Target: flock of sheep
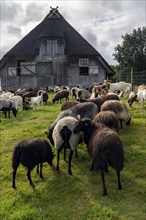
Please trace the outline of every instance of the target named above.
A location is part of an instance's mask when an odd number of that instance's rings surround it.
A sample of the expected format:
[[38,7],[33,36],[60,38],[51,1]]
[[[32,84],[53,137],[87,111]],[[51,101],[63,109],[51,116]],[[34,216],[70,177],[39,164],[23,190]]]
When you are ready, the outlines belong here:
[[[85,143],[91,158],[91,170],[100,170],[103,187],[103,195],[107,195],[107,190],[105,182],[105,172],[108,172],[108,166],[110,166],[116,171],[118,183],[118,190],[122,189],[122,186],[120,178],[120,173],[124,166],[124,154],[123,145],[119,135],[119,130],[123,127],[123,123],[130,125],[131,116],[127,107],[128,106],[119,100],[122,95],[129,96],[128,101],[130,107],[135,100],[137,99],[143,106],[146,99],[146,86],[139,86],[137,94],[132,93],[131,84],[123,82],[115,83],[109,83],[108,81],[104,81],[102,85],[94,86],[83,89],[74,86],[70,91],[68,88],[61,89],[58,85],[54,90],[53,103],[60,101],[65,98],[65,102],[61,103],[61,110],[56,119],[45,133],[49,140],[49,142],[42,139],[21,140],[15,147],[13,153],[12,164],[13,172],[12,187],[16,188],[15,182],[17,169],[20,163],[27,168],[27,175],[30,185],[34,187],[31,177],[31,172],[37,165],[37,171],[43,179],[42,171],[43,163],[47,161],[51,167],[54,156],[52,149],[53,145],[57,152],[57,161],[56,170],[60,169],[59,164],[60,156],[60,152],[64,150],[64,160],[66,160],[66,150],[70,149],[68,161],[68,174],[72,175],[71,163],[74,151],[76,152],[76,156],[78,156],[77,147],[80,143]],[[38,107],[48,100],[48,93],[42,90],[37,92],[31,91],[26,91],[22,95],[22,90],[19,90],[13,95],[6,93],[1,94],[0,101],[0,108],[5,114],[11,110],[18,110],[18,105],[22,106],[27,104],[33,108],[36,104]],[[12,98],[17,97],[21,97],[21,102],[14,102]],[[4,107],[4,100],[10,103]],[[72,100],[69,100],[69,95],[72,95]],[[7,94],[10,98],[5,98]]]

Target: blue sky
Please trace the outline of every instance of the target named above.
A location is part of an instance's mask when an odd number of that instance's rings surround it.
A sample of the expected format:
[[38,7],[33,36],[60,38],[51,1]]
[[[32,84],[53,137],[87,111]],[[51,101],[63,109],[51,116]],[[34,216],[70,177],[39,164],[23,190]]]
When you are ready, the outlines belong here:
[[17,43],[27,34],[38,24],[44,19],[49,12],[51,7],[55,7],[59,6],[58,10],[67,21],[90,43],[94,46],[101,55],[106,59],[109,64],[117,64],[113,59],[114,48],[123,41],[121,36],[127,33],[132,33],[133,29],[146,26],[146,0],[85,0],[75,1],[69,0],[64,1],[34,0],[36,1],[28,0],[19,0],[15,1],[11,0],[0,0],[0,27],[1,31],[0,48],[0,58]]

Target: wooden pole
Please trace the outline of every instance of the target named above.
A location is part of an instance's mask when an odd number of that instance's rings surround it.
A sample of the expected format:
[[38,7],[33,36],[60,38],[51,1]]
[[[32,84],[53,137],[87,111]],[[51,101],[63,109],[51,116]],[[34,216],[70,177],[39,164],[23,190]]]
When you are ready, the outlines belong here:
[[131,67],[131,80],[132,90],[133,92],[133,67]]

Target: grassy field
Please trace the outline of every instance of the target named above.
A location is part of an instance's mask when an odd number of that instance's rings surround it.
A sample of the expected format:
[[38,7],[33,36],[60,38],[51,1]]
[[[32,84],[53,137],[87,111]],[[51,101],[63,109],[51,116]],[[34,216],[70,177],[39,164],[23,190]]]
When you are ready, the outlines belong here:
[[[83,144],[78,146],[79,158],[73,156],[72,165],[73,176],[67,174],[67,164],[63,159],[63,152],[61,155],[59,172],[55,171],[55,166],[51,167],[45,162],[43,172],[45,179],[42,181],[34,169],[32,173],[32,178],[35,185],[35,189],[31,188],[28,181],[25,168],[20,165],[17,172],[16,183],[17,187],[16,190],[12,189],[12,173],[11,162],[13,149],[16,143],[21,140],[38,137],[47,139],[44,133],[57,116],[60,110],[60,104],[52,104],[50,98],[47,106],[43,109],[32,111],[31,110],[19,112],[17,118],[11,117],[11,119],[4,119],[0,113],[1,122],[0,123],[0,211],[0,220],[142,220],[146,219],[146,108],[142,109],[139,103],[134,104],[129,110],[132,115],[131,127],[125,126],[120,132],[120,136],[123,142],[125,154],[125,165],[121,175],[121,181],[124,188],[120,191],[117,190],[117,177],[115,172],[111,167],[105,177],[108,194],[107,198],[102,196],[102,183],[99,173],[89,171],[91,161],[88,155],[86,146]],[[54,159],[54,165],[56,165],[56,156]],[[123,101],[127,103],[124,99]]]

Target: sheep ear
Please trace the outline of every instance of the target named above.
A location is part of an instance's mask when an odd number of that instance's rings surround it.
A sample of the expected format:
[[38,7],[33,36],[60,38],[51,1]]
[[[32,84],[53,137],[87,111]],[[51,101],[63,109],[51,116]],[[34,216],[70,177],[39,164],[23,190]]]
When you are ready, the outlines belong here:
[[79,115],[77,115],[77,120],[80,121],[81,120],[81,116]]

